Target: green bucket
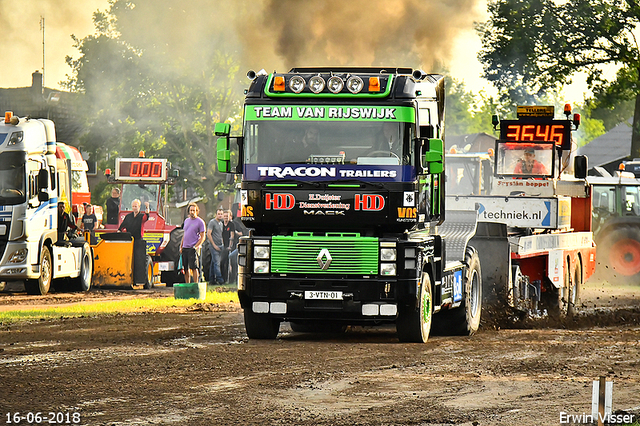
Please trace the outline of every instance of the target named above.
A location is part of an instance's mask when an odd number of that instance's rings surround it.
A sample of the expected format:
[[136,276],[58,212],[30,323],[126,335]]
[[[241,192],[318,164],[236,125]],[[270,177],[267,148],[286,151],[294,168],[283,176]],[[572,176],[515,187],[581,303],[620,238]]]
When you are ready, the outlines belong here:
[[192,299],[205,300],[206,296],[207,286],[207,282],[201,282],[197,283],[188,283],[174,284],[174,295],[175,299]]

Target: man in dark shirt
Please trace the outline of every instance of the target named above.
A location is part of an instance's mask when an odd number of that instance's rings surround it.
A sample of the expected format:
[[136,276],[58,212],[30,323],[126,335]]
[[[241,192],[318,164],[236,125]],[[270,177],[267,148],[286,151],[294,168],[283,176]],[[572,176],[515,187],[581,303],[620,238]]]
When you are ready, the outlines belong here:
[[62,240],[65,239],[66,233],[68,229],[74,230],[78,228],[65,210],[65,204],[61,200],[58,204],[58,223],[57,227],[58,235],[58,240]]
[[120,194],[120,189],[116,187],[112,189],[111,198],[108,199],[106,203],[107,217],[106,224],[118,225],[119,216]]
[[141,213],[140,210],[141,203],[139,199],[132,200],[132,212],[126,215],[118,230],[119,231],[125,230],[131,234],[134,240],[142,240],[142,236],[144,223],[148,220],[150,211],[149,202],[145,202],[145,213]]

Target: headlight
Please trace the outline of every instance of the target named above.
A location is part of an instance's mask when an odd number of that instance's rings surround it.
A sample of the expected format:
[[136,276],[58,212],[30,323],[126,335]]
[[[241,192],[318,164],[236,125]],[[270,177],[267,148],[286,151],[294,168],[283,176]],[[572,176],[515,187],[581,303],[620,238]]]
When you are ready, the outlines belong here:
[[341,78],[336,76],[333,76],[328,80],[327,85],[328,89],[333,93],[338,93],[342,90],[344,86],[344,82]]
[[289,86],[291,90],[295,93],[301,93],[305,86],[305,82],[303,78],[299,76],[294,76],[290,79],[289,84]]
[[325,86],[325,82],[323,78],[319,76],[315,76],[310,79],[309,83],[309,87],[312,92],[317,94],[318,93],[322,92]]
[[254,258],[259,259],[269,259],[270,255],[270,247],[268,246],[254,246]]
[[246,244],[240,244],[242,245],[238,245],[238,254],[243,256],[247,254],[247,248]]
[[10,264],[11,263],[19,263],[23,262],[26,258],[28,251],[25,247],[16,251],[12,253],[9,259]]
[[16,131],[18,132],[13,132],[10,137],[7,146],[12,146],[21,143],[23,140],[23,135],[24,135],[23,131]]
[[395,276],[396,274],[396,267],[395,263],[382,263],[380,266],[380,275],[387,276]]
[[268,273],[269,271],[269,261],[260,260],[258,261],[254,261],[254,273]]
[[380,252],[381,261],[395,261],[397,258],[397,252],[395,248],[382,248],[381,247]]
[[363,88],[364,84],[363,80],[360,77],[356,76],[351,76],[347,81],[347,87],[348,89],[351,93],[356,94],[360,92]]

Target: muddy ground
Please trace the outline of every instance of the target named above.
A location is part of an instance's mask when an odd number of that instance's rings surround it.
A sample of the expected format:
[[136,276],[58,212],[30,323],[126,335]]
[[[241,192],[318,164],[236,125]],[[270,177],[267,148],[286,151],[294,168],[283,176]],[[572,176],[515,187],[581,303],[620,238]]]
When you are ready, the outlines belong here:
[[[276,341],[250,341],[245,336],[241,309],[236,304],[196,306],[153,313],[48,320],[0,326],[0,424],[29,424],[27,419],[13,423],[13,414],[42,413],[47,424],[124,425],[558,425],[562,416],[590,414],[592,381],[603,375],[613,382],[613,408],[640,416],[640,287],[617,287],[600,283],[590,284],[583,294],[584,306],[578,320],[552,324],[543,319],[504,329],[485,323],[474,337],[432,337],[427,344],[399,344],[392,328],[366,329],[356,328],[339,335],[293,333],[285,323]],[[0,309],[78,303],[154,295],[171,297],[171,289],[161,287],[155,290],[114,291],[96,290],[86,294],[54,294],[46,296],[28,296],[17,289],[0,292]]]

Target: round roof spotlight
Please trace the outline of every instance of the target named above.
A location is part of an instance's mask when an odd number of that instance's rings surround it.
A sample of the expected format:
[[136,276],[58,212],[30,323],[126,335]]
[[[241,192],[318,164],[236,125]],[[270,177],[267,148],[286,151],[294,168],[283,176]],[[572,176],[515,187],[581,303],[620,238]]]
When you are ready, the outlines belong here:
[[295,93],[301,93],[305,86],[305,82],[303,78],[299,76],[292,76],[289,82],[289,88]]
[[347,81],[347,88],[351,93],[356,94],[360,92],[363,88],[364,87],[364,83],[362,79],[360,77],[356,76],[351,76]]
[[341,92],[344,86],[344,82],[343,81],[340,77],[336,76],[333,76],[328,80],[327,85],[328,89],[333,93],[337,93]]
[[309,87],[312,92],[317,94],[318,93],[322,92],[325,86],[325,80],[320,76],[313,76],[309,81]]

